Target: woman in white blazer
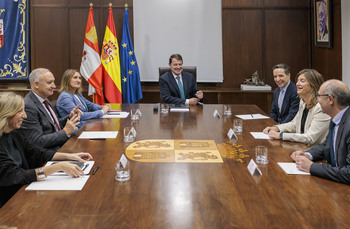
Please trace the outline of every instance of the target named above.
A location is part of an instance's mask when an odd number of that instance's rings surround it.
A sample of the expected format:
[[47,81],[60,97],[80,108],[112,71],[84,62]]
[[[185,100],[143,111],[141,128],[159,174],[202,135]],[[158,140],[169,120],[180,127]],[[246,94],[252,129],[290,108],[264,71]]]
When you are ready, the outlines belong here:
[[310,147],[318,144],[324,141],[328,133],[329,124],[330,120],[330,116],[322,112],[321,105],[317,102],[316,95],[320,87],[324,81],[322,75],[313,69],[304,69],[297,74],[296,79],[297,93],[301,99],[298,112],[292,121],[284,124],[267,127],[263,130],[264,133],[269,135],[270,138],[304,143]]

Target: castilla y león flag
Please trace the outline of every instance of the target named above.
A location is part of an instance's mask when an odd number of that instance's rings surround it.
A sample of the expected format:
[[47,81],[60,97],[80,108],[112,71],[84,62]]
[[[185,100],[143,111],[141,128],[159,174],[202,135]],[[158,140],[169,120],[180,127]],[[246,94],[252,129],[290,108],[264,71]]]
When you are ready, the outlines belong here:
[[96,30],[93,19],[93,9],[94,8],[90,7],[87,24],[85,32],[84,45],[82,57],[82,63],[81,61],[80,71],[82,75],[95,90],[96,91],[95,100],[94,102],[100,105],[104,104],[104,98],[102,88],[102,67],[99,55],[98,41],[97,36]]
[[105,95],[109,103],[122,103],[121,75],[120,69],[119,48],[118,44],[113,16],[112,8],[110,6],[109,10],[109,14],[102,47],[101,54],[101,61],[103,68],[103,78],[105,91]]

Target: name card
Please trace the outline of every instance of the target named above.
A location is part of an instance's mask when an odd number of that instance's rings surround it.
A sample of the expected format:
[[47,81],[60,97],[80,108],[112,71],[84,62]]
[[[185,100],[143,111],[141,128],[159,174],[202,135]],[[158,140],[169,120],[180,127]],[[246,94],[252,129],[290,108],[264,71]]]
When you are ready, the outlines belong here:
[[119,163],[123,166],[121,167],[126,168],[126,165],[128,161],[125,155],[126,154],[122,154],[121,159],[120,157]]
[[232,128],[231,127],[227,134],[227,137],[228,135],[229,139],[232,139],[234,136],[234,139],[238,139],[237,135],[235,134]]
[[248,165],[248,167],[247,165],[248,170],[252,176],[256,174],[257,175],[262,175],[262,173],[258,167],[253,159],[251,159],[251,160]]
[[134,137],[135,138],[137,133],[134,127],[132,127],[130,131],[131,133]]
[[220,118],[221,117],[218,111],[217,110],[216,108],[213,114],[214,118]]
[[141,113],[140,109],[137,109],[135,114],[138,115],[139,115],[140,119],[142,117],[142,113]]

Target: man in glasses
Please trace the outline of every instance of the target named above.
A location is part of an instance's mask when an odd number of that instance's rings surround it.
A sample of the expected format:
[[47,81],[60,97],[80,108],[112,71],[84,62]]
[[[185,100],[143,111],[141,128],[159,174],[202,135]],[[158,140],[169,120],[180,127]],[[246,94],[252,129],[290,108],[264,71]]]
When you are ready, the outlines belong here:
[[269,114],[270,117],[280,124],[290,122],[294,118],[297,113],[299,108],[299,104],[300,100],[297,94],[297,90],[296,86],[290,79],[291,74],[289,68],[286,64],[278,64],[273,67],[273,72],[274,80],[278,86],[275,91],[273,97],[273,101],[271,111]]
[[[339,182],[343,183],[350,184],[350,112],[349,108],[350,98],[350,91],[346,84],[338,80],[328,80],[321,86],[316,96],[322,108],[323,112],[331,116],[332,120],[330,123],[329,134],[324,142],[306,152],[298,151],[293,152],[291,156],[296,162],[297,168],[303,171],[308,172],[312,175]],[[329,163],[312,163],[315,161],[320,161],[325,160]]]

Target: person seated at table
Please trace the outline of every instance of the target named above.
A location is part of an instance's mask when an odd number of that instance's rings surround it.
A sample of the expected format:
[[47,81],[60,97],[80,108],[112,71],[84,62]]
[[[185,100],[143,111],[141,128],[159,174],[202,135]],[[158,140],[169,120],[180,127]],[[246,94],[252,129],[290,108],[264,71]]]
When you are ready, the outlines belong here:
[[328,128],[330,120],[330,116],[322,112],[321,107],[316,98],[316,95],[320,87],[324,81],[322,75],[313,69],[304,69],[297,74],[296,79],[297,93],[301,99],[298,112],[292,121],[287,123],[265,128],[263,132],[273,139],[279,139],[304,143],[309,146],[317,145],[325,139],[328,133]]
[[99,118],[111,110],[111,106],[109,104],[102,106],[93,103],[84,98],[81,93],[82,89],[82,77],[79,71],[74,69],[67,69],[64,73],[61,82],[60,94],[57,101],[56,107],[60,116],[63,117],[69,114],[77,105],[82,104],[79,108],[83,113],[80,119],[80,124],[76,127],[80,128],[88,119]]
[[73,154],[58,152],[42,148],[31,143],[18,131],[23,121],[27,117],[24,107],[24,101],[22,97],[12,92],[2,92],[0,95],[0,194],[0,208],[24,185],[42,179],[51,174],[59,171],[63,171],[72,177],[78,177],[84,174],[81,168],[74,164],[67,162],[60,162],[46,167],[42,167],[47,161],[52,160],[58,161],[62,160],[77,161],[84,162],[93,158],[89,153],[73,153]]
[[164,103],[180,105],[183,104],[191,105],[195,105],[203,99],[203,92],[197,89],[195,80],[193,75],[187,72],[183,72],[183,60],[181,54],[172,54],[169,59],[169,66],[171,70],[165,73],[159,78],[160,92]]

